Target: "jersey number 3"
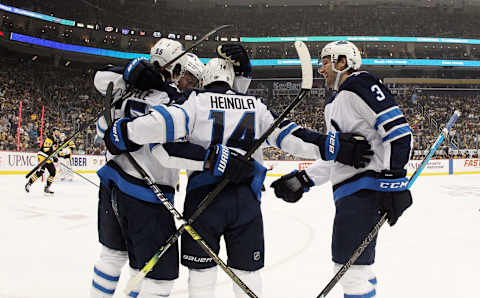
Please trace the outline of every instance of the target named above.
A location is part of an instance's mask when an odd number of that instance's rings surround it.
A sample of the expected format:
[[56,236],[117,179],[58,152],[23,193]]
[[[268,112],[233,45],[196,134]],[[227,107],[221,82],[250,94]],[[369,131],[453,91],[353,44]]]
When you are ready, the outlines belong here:
[[[255,112],[245,112],[242,116],[236,127],[227,141],[226,145],[233,148],[239,148],[243,150],[247,151],[253,142],[255,135]],[[208,118],[213,120],[212,134],[211,145],[219,144],[223,144],[224,126],[225,111],[211,110]]]
[[386,98],[384,94],[378,85],[372,85],[371,87],[371,91],[377,95],[376,98],[378,101],[382,101]]

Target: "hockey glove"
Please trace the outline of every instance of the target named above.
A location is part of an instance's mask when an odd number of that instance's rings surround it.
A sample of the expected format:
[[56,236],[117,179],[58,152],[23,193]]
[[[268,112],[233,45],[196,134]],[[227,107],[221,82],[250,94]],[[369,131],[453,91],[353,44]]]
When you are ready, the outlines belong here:
[[277,197],[282,199],[287,202],[292,203],[296,202],[302,197],[303,193],[308,191],[310,187],[314,186],[313,182],[304,170],[300,171],[295,170],[295,171],[283,176],[271,184],[271,187],[274,188],[275,194]]
[[143,57],[134,59],[128,63],[124,70],[123,79],[128,83],[132,85],[136,88],[142,91],[153,89],[162,90],[165,86],[166,81],[164,76],[160,72],[156,70],[154,65],[149,62],[146,58]]
[[251,65],[250,60],[246,51],[240,44],[222,44],[217,47],[217,53],[218,57],[228,60],[232,62],[234,66],[234,70],[236,75],[247,77],[251,77],[252,69]]
[[242,182],[247,178],[252,176],[254,171],[254,161],[250,161],[242,155],[234,150],[232,150],[225,146],[221,145],[213,145],[207,150],[205,164],[208,165],[208,169],[213,176],[222,176],[228,178],[231,183],[237,184]]
[[[405,210],[411,206],[413,202],[410,190],[406,190],[402,191],[381,192],[377,192],[377,195],[380,196],[381,204],[382,211],[387,213],[387,217],[389,225],[392,226],[397,222],[398,218],[402,215]],[[402,178],[406,176],[406,170],[403,169],[399,170],[382,171],[379,176],[380,179],[395,179]]]
[[114,155],[118,155],[124,152],[132,152],[138,150],[141,146],[133,142],[128,139],[127,130],[127,123],[132,120],[129,118],[121,118],[113,123],[105,132],[104,137],[105,144],[109,152]]
[[357,169],[366,167],[366,166],[370,161],[371,156],[373,155],[373,151],[371,151],[371,147],[367,140],[361,135],[350,133],[336,133],[330,132],[326,137],[324,143],[319,144],[320,153],[323,160],[333,160],[353,167]]

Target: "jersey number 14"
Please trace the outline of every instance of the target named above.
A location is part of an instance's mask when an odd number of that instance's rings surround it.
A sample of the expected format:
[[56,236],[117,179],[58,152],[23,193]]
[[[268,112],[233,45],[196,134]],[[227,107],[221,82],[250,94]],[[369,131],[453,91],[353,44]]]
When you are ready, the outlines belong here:
[[[253,142],[255,137],[255,112],[244,112],[240,120],[231,135],[226,142],[226,146],[234,148],[238,148],[247,151]],[[211,141],[211,145],[219,144],[223,144],[224,131],[224,127],[225,111],[213,110],[210,112],[209,119],[213,119],[212,136]]]

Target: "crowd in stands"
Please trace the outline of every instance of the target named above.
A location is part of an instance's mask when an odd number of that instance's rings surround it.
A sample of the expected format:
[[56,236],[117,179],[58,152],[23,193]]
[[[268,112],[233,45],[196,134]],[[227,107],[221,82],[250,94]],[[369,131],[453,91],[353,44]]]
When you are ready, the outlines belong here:
[[[95,143],[95,131],[94,118],[102,109],[102,99],[92,85],[92,72],[48,66],[29,60],[8,59],[4,57],[0,59],[0,98],[2,115],[0,117],[0,150],[17,150],[17,138],[19,107],[22,101],[22,109],[19,150],[34,152],[40,148],[41,117],[42,105],[44,109],[44,119],[43,134],[51,134],[52,127],[57,127],[68,137],[78,130],[83,123],[92,123],[75,141],[77,154],[102,154],[105,149],[103,143]],[[414,147],[415,157],[420,158],[438,136],[439,132],[432,119],[439,125],[444,125],[455,109],[461,110],[462,116],[454,126],[455,142],[459,149],[465,149],[469,152],[456,152],[457,157],[466,156],[477,157],[480,145],[480,94],[474,92],[460,93],[450,92],[446,95],[442,93],[429,93],[425,90],[413,99],[411,95],[396,98],[410,124],[415,138]],[[323,116],[324,96],[310,96],[303,99],[302,103],[288,116],[301,126],[321,132],[325,130]],[[282,84],[268,84],[263,81],[254,81],[251,86],[259,95],[264,96],[265,103],[275,112],[280,113],[294,98],[296,91],[290,89],[290,95],[277,95],[278,91],[268,89]],[[273,149],[266,149],[265,154],[267,159],[293,159],[293,157]],[[447,147],[443,146],[439,152],[440,154],[448,152]],[[477,152],[470,152],[473,148]],[[296,84],[287,85],[291,87]],[[423,107],[421,111],[419,104]]]
[[[9,59],[4,57],[0,61],[0,98],[2,115],[0,117],[0,150],[17,150],[17,143],[18,119],[21,101],[22,111],[20,129],[20,140],[19,147],[20,151],[37,151],[40,147],[40,134],[51,135],[53,127],[57,127],[68,137],[77,131],[83,123],[94,123],[93,118],[102,110],[102,99],[92,86],[92,75],[80,72],[74,69],[68,69],[56,68],[33,62],[29,60],[20,62],[16,59]],[[95,124],[88,126],[85,132],[75,139],[77,154],[99,154],[103,149],[102,145],[94,144],[95,130]],[[44,110],[43,128],[41,127],[42,106]]]

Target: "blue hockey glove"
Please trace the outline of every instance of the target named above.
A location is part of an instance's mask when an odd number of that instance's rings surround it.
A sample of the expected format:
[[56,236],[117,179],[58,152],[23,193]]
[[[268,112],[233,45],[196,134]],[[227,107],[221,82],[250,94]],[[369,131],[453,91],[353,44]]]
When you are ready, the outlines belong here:
[[277,197],[282,199],[287,202],[292,203],[296,202],[302,197],[303,193],[309,191],[310,187],[314,186],[314,182],[310,178],[304,170],[300,171],[295,170],[295,171],[283,176],[271,184],[271,187],[274,188],[275,194]]
[[233,63],[234,67],[235,74],[246,77],[251,77],[252,69],[251,65],[250,60],[246,51],[241,44],[222,44],[217,47],[217,53],[218,57],[231,61]]
[[370,161],[371,156],[373,155],[373,151],[371,151],[371,147],[367,140],[361,135],[350,133],[338,133],[329,132],[329,134],[320,142],[319,147],[322,159],[325,160],[333,160],[353,167],[357,169],[360,168],[364,168]]
[[128,63],[124,70],[123,75],[123,79],[128,83],[132,85],[139,90],[144,91],[151,89],[163,90],[166,84],[165,78],[156,67],[152,64],[144,57],[140,57],[132,60]]
[[[377,195],[381,201],[381,211],[387,213],[387,217],[389,225],[392,226],[397,222],[399,217],[403,214],[403,212],[411,206],[413,202],[410,190],[407,189],[402,191],[395,191],[377,192]],[[383,180],[388,179],[397,179],[405,177],[407,171],[403,169],[398,170],[385,170],[378,174],[378,178]]]
[[124,152],[132,152],[138,150],[141,146],[133,142],[128,139],[127,130],[127,123],[132,120],[129,118],[121,118],[113,123],[105,132],[104,137],[105,144],[109,152],[114,155],[118,155]]
[[205,164],[209,165],[209,170],[213,176],[222,176],[229,179],[231,183],[237,184],[243,182],[247,178],[252,176],[254,171],[254,162],[247,159],[239,153],[225,146],[216,144],[210,147],[206,154]]

